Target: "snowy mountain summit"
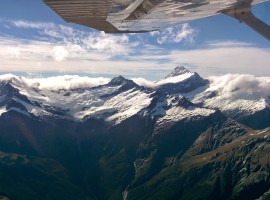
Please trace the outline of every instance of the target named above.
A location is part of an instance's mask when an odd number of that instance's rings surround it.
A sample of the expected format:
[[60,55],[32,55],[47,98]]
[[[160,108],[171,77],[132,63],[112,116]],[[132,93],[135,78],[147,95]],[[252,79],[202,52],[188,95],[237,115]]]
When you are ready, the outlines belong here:
[[191,74],[193,72],[191,72],[183,66],[179,66],[177,67],[169,74],[164,78],[166,79],[171,77],[175,77],[181,75],[187,74]]
[[157,82],[157,90],[161,93],[166,94],[170,94],[185,93],[190,92],[200,87],[208,84],[209,82],[208,80],[204,79],[201,77],[195,72],[190,72],[189,70],[182,66],[178,66],[168,75],[163,79]]

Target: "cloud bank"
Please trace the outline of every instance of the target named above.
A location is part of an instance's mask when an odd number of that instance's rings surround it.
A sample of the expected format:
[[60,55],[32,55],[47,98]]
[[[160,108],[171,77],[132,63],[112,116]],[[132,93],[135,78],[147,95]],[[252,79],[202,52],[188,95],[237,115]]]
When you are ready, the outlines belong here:
[[5,75],[0,75],[0,81],[11,81],[17,85],[21,86],[22,85],[35,88],[39,90],[54,90],[67,89],[65,90],[72,89],[76,89],[80,88],[93,87],[106,84],[112,79],[100,77],[98,78],[93,78],[74,75],[69,75],[52,77],[44,78],[31,78],[21,77],[10,74],[3,74]]
[[254,75],[228,74],[227,75],[221,76],[213,76],[209,77],[210,82],[211,82],[209,90],[218,91],[220,95],[224,96],[225,97],[231,97],[233,96],[241,99],[242,98],[247,99],[262,98],[269,99],[270,102],[270,84],[268,80],[267,82],[267,78],[261,77],[255,77]]

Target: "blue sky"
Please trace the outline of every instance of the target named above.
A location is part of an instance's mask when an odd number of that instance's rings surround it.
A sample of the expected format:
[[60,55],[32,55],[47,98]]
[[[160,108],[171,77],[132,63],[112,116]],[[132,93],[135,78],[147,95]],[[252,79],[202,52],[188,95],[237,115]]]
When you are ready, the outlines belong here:
[[[11,73],[32,76],[43,76],[63,74],[77,74],[95,77],[99,76],[112,77],[120,74],[129,77],[142,77],[152,80],[159,79],[163,77],[176,66],[183,65],[193,71],[197,71],[203,76],[216,75],[230,73],[252,74],[258,76],[270,76],[270,43],[255,32],[237,21],[226,16],[220,15],[190,22],[171,28],[161,30],[158,32],[142,34],[107,34],[79,25],[66,23],[52,11],[40,0],[2,0],[0,10],[0,73]],[[270,2],[253,7],[254,14],[270,25]]]

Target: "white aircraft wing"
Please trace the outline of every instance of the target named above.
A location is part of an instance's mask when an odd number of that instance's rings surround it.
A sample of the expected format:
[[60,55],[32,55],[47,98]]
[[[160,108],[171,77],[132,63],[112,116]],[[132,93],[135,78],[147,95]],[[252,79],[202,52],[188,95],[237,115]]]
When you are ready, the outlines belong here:
[[215,15],[222,13],[233,17],[246,24],[270,40],[270,27],[266,24],[255,17],[251,12],[251,7],[256,4],[264,2],[267,0],[44,0],[45,3],[66,21],[75,23],[90,27],[108,33],[128,33],[145,32],[157,30],[167,27],[176,25],[183,22],[198,19]]

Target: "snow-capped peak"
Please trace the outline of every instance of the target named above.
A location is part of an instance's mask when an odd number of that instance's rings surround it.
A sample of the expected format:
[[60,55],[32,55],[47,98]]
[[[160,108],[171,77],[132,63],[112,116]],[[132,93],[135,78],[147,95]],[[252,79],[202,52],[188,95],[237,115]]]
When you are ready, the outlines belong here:
[[182,82],[186,80],[195,75],[195,73],[191,72],[184,67],[182,66],[178,66],[168,75],[163,79],[157,82],[156,82],[158,86],[170,83],[177,83]]
[[165,79],[178,76],[181,75],[187,74],[191,74],[192,73],[183,66],[177,66],[172,72],[165,77]]
[[128,83],[131,83],[136,84],[131,80],[129,80],[120,75],[120,76],[113,78],[109,83],[109,85],[116,85],[114,86],[119,85],[124,85]]

